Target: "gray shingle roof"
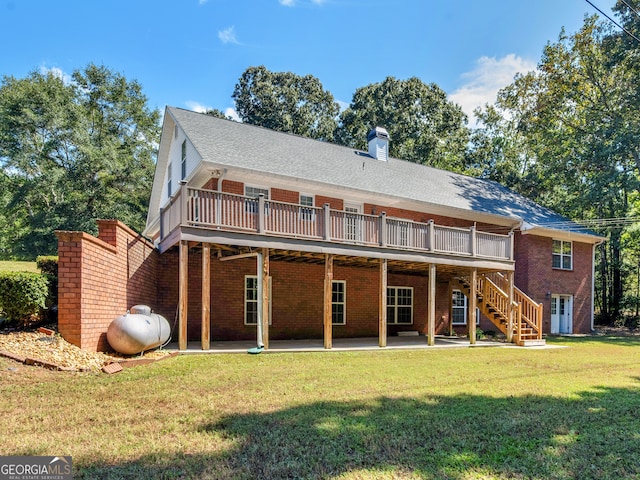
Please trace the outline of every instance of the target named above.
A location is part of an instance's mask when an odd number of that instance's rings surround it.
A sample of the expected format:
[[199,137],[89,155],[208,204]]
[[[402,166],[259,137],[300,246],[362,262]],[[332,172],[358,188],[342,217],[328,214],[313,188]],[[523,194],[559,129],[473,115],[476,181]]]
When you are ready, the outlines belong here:
[[592,232],[502,186],[495,182],[466,176],[393,158],[385,162],[374,159],[365,152],[346,147],[231,121],[168,106],[167,111],[174,117],[204,160],[225,166],[241,168],[318,183],[332,185],[446,207],[481,213],[504,216],[514,220],[522,220],[534,226],[575,233],[598,236]]

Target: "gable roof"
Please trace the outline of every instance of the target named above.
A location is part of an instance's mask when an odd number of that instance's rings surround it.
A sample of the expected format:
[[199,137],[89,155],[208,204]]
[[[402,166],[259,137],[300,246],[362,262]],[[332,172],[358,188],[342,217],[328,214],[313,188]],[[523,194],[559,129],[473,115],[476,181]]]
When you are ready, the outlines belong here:
[[[601,239],[596,234],[552,211],[492,181],[467,176],[390,157],[387,162],[374,159],[366,152],[347,147],[271,130],[172,107],[167,107],[163,132],[170,140],[173,130],[172,125],[167,126],[167,115],[178,124],[204,161],[224,167],[236,168],[353,190],[419,202],[448,209],[504,217],[531,230],[538,228],[590,237],[595,241]],[[162,140],[156,175],[161,171],[163,144]],[[156,178],[156,182],[161,186],[164,180]],[[159,204],[154,207],[159,210]]]

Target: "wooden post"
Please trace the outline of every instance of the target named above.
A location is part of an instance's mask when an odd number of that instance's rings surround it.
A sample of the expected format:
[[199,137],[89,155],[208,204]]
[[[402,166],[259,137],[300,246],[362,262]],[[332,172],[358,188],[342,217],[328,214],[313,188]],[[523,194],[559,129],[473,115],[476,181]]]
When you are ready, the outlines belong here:
[[476,229],[475,225],[470,227],[470,253],[472,257],[476,257],[477,248],[477,244]]
[[382,212],[380,215],[379,229],[379,242],[382,247],[386,247],[387,245],[387,225],[386,212]]
[[470,344],[476,344],[476,319],[477,297],[477,268],[472,268],[470,276],[470,293],[468,299],[468,311],[467,313],[468,333]]
[[186,350],[187,346],[187,325],[188,303],[188,242],[184,240],[181,240],[179,246],[179,321],[178,338],[179,350]]
[[387,275],[388,263],[387,259],[382,259],[380,262],[380,281],[379,304],[379,347],[387,347]]
[[269,248],[263,248],[262,251],[262,300],[261,298],[262,306],[262,318],[258,320],[262,322],[262,341],[265,349],[269,349],[269,314],[270,310],[269,299],[269,275],[270,271]]
[[509,286],[508,295],[508,318],[506,338],[507,342],[511,343],[513,340],[513,330],[515,310],[514,303],[514,272],[508,272],[507,274],[508,288]]
[[180,225],[187,225],[189,221],[189,212],[190,208],[188,195],[188,191],[186,181],[182,180],[184,181],[180,181],[180,193],[179,197],[180,205]]
[[435,328],[436,306],[436,264],[429,264],[428,291],[428,307],[427,330],[427,340],[429,346],[435,346]]
[[331,241],[331,223],[330,204],[326,202],[323,206],[323,217],[324,223],[323,236],[323,240],[327,241]]
[[435,227],[434,222],[433,220],[429,220],[428,225],[428,250],[433,252],[435,249]]
[[325,259],[324,295],[324,305],[323,310],[324,316],[323,320],[324,328],[324,349],[332,349],[332,293],[333,271],[333,262],[334,258],[332,254],[326,254]]
[[258,216],[257,229],[257,233],[264,233],[265,229],[265,198],[264,194],[259,194],[258,201]]
[[210,243],[203,243],[202,248],[202,293],[201,328],[201,344],[202,350],[210,350],[210,306],[211,302],[210,281]]

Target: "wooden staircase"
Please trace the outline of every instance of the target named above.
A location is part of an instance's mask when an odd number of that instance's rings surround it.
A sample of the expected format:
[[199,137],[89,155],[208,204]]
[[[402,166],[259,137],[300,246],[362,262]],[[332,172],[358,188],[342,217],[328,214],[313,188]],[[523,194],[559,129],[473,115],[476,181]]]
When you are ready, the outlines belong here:
[[[535,346],[544,345],[545,341],[542,337],[542,327],[543,305],[537,303],[516,287],[513,288],[513,302],[509,304],[509,282],[502,274],[497,273],[478,276],[475,293],[477,300],[477,305],[480,310],[498,329],[519,346]],[[465,277],[456,277],[453,282],[468,298],[471,293],[471,287],[469,279]],[[509,331],[509,316],[510,308],[513,312],[512,317],[511,333]]]

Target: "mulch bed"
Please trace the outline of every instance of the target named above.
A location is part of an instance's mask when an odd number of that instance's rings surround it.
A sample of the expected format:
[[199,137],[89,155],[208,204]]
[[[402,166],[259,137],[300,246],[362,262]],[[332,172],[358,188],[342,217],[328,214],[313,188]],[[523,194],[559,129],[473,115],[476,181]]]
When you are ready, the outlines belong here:
[[53,370],[76,372],[91,372],[102,371],[106,373],[116,373],[124,368],[147,364],[177,355],[177,352],[168,352],[164,350],[154,350],[135,357],[126,357],[115,353],[93,352],[86,351],[64,340],[61,336],[57,334],[54,328],[41,327],[36,330],[19,331],[10,329],[0,330],[0,355],[24,364],[38,366]]

